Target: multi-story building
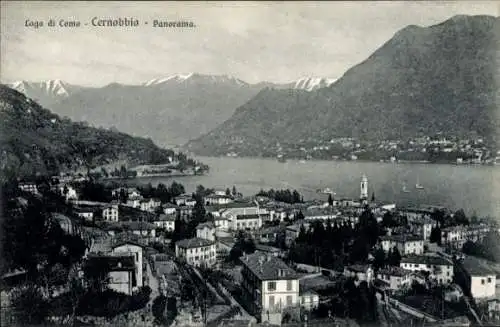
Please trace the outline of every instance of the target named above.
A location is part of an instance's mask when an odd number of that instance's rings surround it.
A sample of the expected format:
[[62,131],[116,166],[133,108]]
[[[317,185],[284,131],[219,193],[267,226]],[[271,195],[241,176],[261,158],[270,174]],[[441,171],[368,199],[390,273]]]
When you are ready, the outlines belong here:
[[144,199],[140,201],[140,209],[144,211],[154,212],[157,208],[161,206],[161,201],[157,199],[151,198],[149,199]]
[[196,205],[196,200],[190,195],[180,195],[176,197],[175,196],[174,201],[177,206],[183,206],[194,207],[195,203]]
[[389,289],[393,290],[397,290],[411,285],[412,282],[411,271],[398,267],[387,267],[389,268],[380,269],[377,273],[377,278],[382,281],[386,283]]
[[259,214],[247,214],[245,215],[238,215],[237,214],[236,219],[233,223],[233,230],[256,230],[262,227],[262,222],[261,218]]
[[436,222],[435,222],[429,218],[422,217],[424,218],[415,219],[410,222],[409,223],[411,231],[415,234],[422,236],[422,237],[424,241],[428,241],[430,238],[430,234],[431,236],[432,229],[436,224]]
[[198,238],[205,239],[211,241],[215,241],[215,234],[216,228],[214,224],[210,222],[205,222],[207,223],[202,223],[197,226],[196,229],[196,237]]
[[117,203],[112,203],[110,204],[105,206],[102,210],[102,216],[105,221],[116,222],[119,220],[119,207]]
[[461,263],[465,271],[468,278],[467,284],[470,288],[471,294],[476,300],[487,300],[493,298],[496,293],[497,273],[491,268],[491,264],[484,260],[470,256],[466,256]]
[[214,218],[214,222],[215,226],[218,230],[227,231],[229,230],[229,221],[227,218],[220,216]]
[[448,246],[457,249],[461,249],[464,243],[468,241],[476,242],[482,240],[491,229],[489,225],[483,224],[476,224],[478,225],[462,226],[456,226],[444,228],[441,231],[441,241],[444,246]]
[[401,255],[415,254],[419,255],[424,253],[424,241],[421,236],[405,235],[390,235],[386,236],[381,236],[381,245],[383,250],[387,252],[395,247],[396,247]]
[[88,221],[92,221],[94,217],[94,209],[89,207],[76,207],[78,208],[74,208],[73,211],[77,216],[82,218]]
[[269,321],[269,315],[279,313],[288,308],[295,307],[300,305],[299,292],[299,283],[298,276],[294,270],[289,267],[280,259],[273,256],[266,256],[256,253],[251,255],[247,255],[241,258],[242,264],[242,286],[245,295],[249,301],[251,309],[262,322]]
[[166,203],[162,205],[163,211],[163,213],[167,215],[171,215],[176,214],[177,211],[179,207],[174,204],[170,203]]
[[65,185],[60,185],[59,190],[60,194],[63,196],[64,196],[67,201],[72,200],[78,200],[78,195],[76,189],[71,186],[72,185],[67,184]]
[[162,214],[156,218],[153,222],[153,224],[157,227],[165,229],[167,231],[174,231],[175,229],[176,215],[174,214]]
[[348,266],[344,267],[344,273],[343,271],[344,276],[356,278],[359,281],[365,281],[369,283],[372,281],[374,272],[370,265],[353,264],[355,265],[353,265]]
[[232,197],[226,195],[216,194],[212,194],[207,196],[204,198],[206,204],[209,205],[222,205],[227,204],[233,202],[233,201]]
[[18,184],[19,189],[23,190],[21,191],[29,192],[34,194],[38,194],[38,188],[36,184],[37,183],[29,182],[22,182]]
[[186,239],[176,242],[175,249],[176,257],[190,265],[197,266],[205,266],[209,267],[214,265],[216,262],[217,251],[215,242],[209,240],[198,238],[192,238],[190,239]]
[[453,263],[445,258],[439,256],[427,255],[410,255],[412,256],[403,257],[400,262],[400,267],[407,270],[416,271],[424,271],[429,273],[429,278],[433,279],[440,283],[452,283],[454,273],[453,268]]

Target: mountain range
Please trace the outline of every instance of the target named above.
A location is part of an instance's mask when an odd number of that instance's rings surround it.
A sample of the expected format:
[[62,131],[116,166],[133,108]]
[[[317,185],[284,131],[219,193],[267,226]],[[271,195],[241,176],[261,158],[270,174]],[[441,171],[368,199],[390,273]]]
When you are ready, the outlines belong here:
[[122,133],[100,128],[89,127],[86,123],[72,121],[54,114],[23,94],[4,85],[0,85],[0,177],[26,177],[38,174],[53,174],[68,169],[78,169],[85,166],[89,168],[114,162],[119,160],[130,164],[151,163],[168,163],[175,155],[174,151],[159,148],[149,139],[135,137]]
[[133,135],[150,138],[162,146],[172,146],[181,145],[210,131],[231,117],[235,110],[253,97],[264,88],[269,87],[280,89],[301,89],[309,91],[332,84],[334,79],[309,77],[283,84],[265,82],[250,84],[232,76],[218,75],[206,75],[192,73],[174,75],[145,82],[138,85],[127,85],[114,83],[101,87],[86,87],[70,84],[60,80],[52,80],[41,82],[33,82],[21,81],[9,84],[9,86],[35,100],[45,107],[62,116],[66,116],[76,121],[86,121],[95,126],[110,127]]
[[408,26],[399,31],[364,61],[348,70],[345,74],[331,85],[308,92],[303,90],[265,88],[254,97],[236,110],[232,117],[210,132],[187,144],[189,150],[200,155],[221,155],[232,152],[242,155],[259,156],[273,146],[277,150],[285,144],[299,144],[303,142],[321,142],[336,137],[355,137],[363,140],[402,139],[439,133],[452,136],[465,137],[474,133],[493,141],[497,140],[500,129],[499,109],[500,99],[500,18],[491,16],[455,16],[444,22],[430,27]]

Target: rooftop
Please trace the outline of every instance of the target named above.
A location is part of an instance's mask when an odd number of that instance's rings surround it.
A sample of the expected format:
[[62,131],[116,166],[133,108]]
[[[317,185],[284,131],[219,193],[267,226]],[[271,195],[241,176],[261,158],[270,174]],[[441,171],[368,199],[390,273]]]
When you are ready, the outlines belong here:
[[254,219],[259,219],[260,217],[260,215],[256,214],[246,214],[244,215],[238,215],[236,216],[237,220]]
[[366,273],[366,272],[370,267],[370,265],[354,264],[355,265],[350,265],[346,267],[345,268],[350,271]]
[[177,247],[189,249],[187,248],[195,248],[209,246],[214,244],[215,243],[205,239],[195,237],[195,238],[181,240],[175,243]]
[[240,258],[243,265],[249,269],[256,276],[261,280],[284,280],[297,279],[298,277],[297,273],[292,269],[285,264],[282,260],[277,258],[273,256],[267,256],[259,253],[255,253]]
[[157,218],[156,217],[155,221],[174,221],[176,220],[176,216],[175,214],[165,215],[167,214],[162,214]]
[[420,236],[404,234],[402,235],[390,235],[382,236],[381,239],[382,241],[387,240],[397,242],[408,242],[419,241],[423,241],[423,238]]
[[451,266],[453,266],[453,263],[440,256],[422,255],[414,255],[410,256],[403,257],[400,262],[403,263],[426,264],[432,265]]
[[214,224],[211,222],[203,222],[205,223],[201,223],[196,226],[196,229],[202,229],[206,228],[213,229],[215,228]]
[[386,268],[380,269],[378,272],[378,274],[382,274],[386,275],[402,277],[403,276],[408,275],[412,272],[409,270],[407,270],[400,267],[388,267]]
[[493,269],[491,263],[486,260],[471,256],[467,255],[462,261],[462,265],[469,274],[474,276],[497,275],[497,270]]

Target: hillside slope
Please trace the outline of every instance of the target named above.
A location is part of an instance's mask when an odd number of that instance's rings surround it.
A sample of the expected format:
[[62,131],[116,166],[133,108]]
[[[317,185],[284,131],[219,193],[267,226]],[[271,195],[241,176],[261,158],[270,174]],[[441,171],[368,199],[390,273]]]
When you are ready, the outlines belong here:
[[63,119],[47,110],[22,94],[4,85],[0,85],[0,150],[1,155],[0,168],[2,172],[7,175],[28,176],[36,174],[51,174],[56,173],[62,169],[104,164],[119,159],[132,163],[164,163],[169,162],[169,157],[174,157],[174,151],[160,149],[149,139],[133,137],[123,133],[89,127],[84,123],[75,123],[68,119]]
[[233,151],[243,155],[259,155],[279,143],[299,143],[305,140],[314,141],[346,136],[369,140],[403,138],[439,133],[460,136],[476,133],[487,138],[496,138],[500,126],[498,112],[499,79],[500,47],[500,18],[488,16],[456,16],[440,24],[428,27],[409,26],[398,32],[367,59],[349,70],[331,86],[311,92],[266,89],[238,109],[231,118],[209,133],[187,144],[189,151],[204,155],[221,154]]

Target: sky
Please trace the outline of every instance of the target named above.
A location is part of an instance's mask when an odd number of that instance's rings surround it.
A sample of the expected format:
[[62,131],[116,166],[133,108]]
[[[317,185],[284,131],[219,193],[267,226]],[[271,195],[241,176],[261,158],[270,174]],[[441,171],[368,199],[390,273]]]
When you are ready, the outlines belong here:
[[[5,83],[21,80],[34,81],[60,79],[70,83],[91,86],[100,86],[111,83],[137,84],[156,78],[193,72],[204,74],[230,75],[251,83],[263,81],[283,83],[307,76],[338,78],[348,69],[364,60],[398,31],[408,25],[428,26],[439,23],[457,14],[499,16],[500,2],[495,1],[377,2],[184,2],[34,2],[1,1],[0,80]],[[132,18],[140,21],[138,27],[95,27],[90,23],[93,17],[104,19]],[[191,21],[197,26],[193,28],[168,28],[152,27],[155,19],[162,21]],[[79,20],[81,27],[47,27],[47,21],[52,18],[57,23],[61,20]],[[41,28],[26,27],[26,20],[45,22]]]

